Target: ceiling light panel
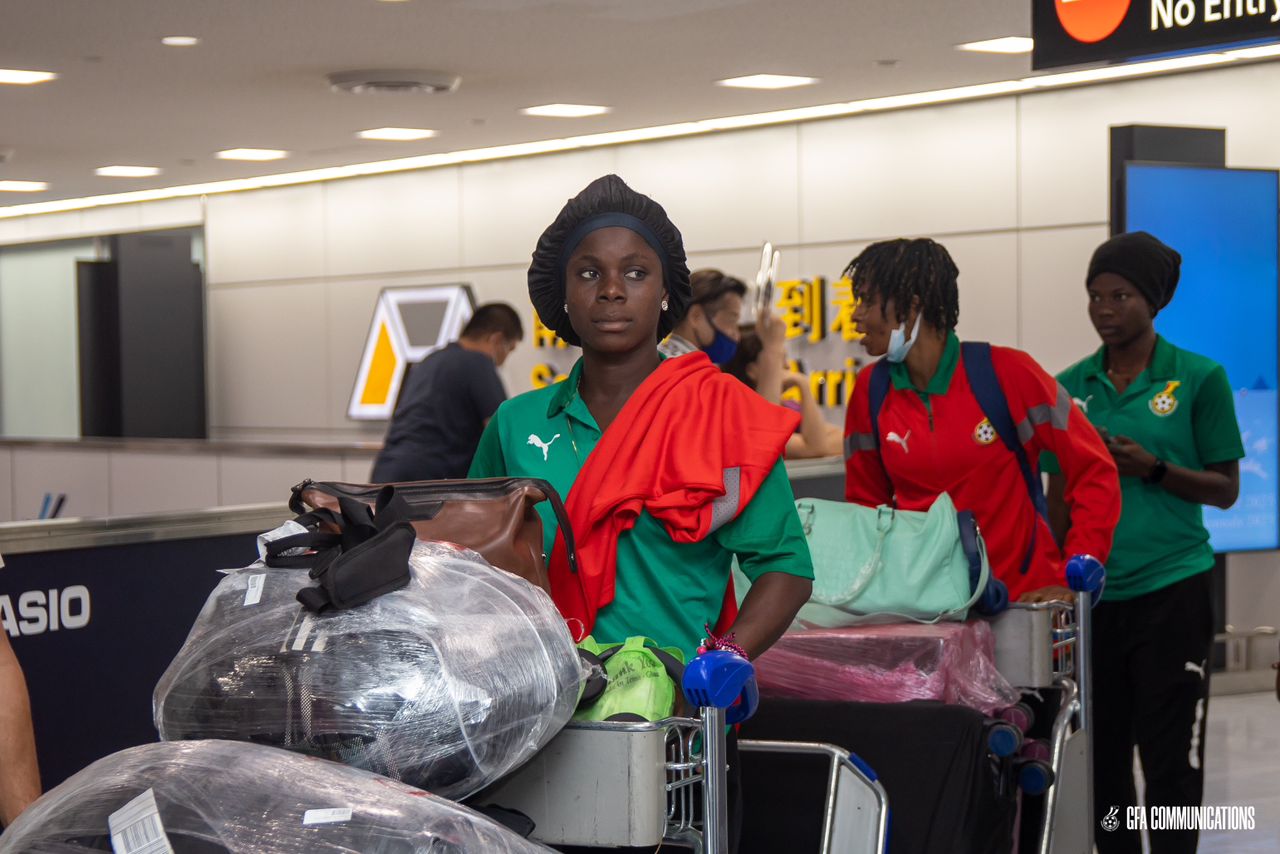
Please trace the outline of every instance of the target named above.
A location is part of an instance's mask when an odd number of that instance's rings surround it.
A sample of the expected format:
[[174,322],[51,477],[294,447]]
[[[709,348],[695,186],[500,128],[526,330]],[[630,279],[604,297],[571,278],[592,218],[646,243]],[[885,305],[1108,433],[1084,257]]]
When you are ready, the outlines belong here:
[[192,36],[168,36],[161,39],[162,43],[167,46],[184,47],[188,47],[195,46],[200,44],[200,39]]
[[438,131],[431,129],[391,127],[380,128],[358,131],[357,136],[363,139],[385,141],[413,141],[431,138],[437,136]]
[[564,118],[578,118],[602,115],[610,112],[610,108],[606,106],[557,103],[530,107],[522,109],[522,113],[532,116]]
[[52,72],[10,69],[0,69],[0,84],[21,85],[29,85],[56,80],[57,74]]
[[113,165],[101,167],[95,170],[96,175],[104,177],[118,177],[129,178],[150,177],[160,174],[162,170],[158,167]]
[[[1274,45],[1207,54],[1028,77],[969,86],[761,113],[741,115],[475,149],[460,150],[301,171],[87,197],[0,206],[0,219],[117,205],[302,184],[496,160],[741,129],[963,101],[1171,73],[1228,63],[1271,58]],[[41,182],[0,182],[0,189],[37,192],[48,186]]]
[[1034,42],[1032,38],[1011,36],[960,44],[955,47],[962,51],[1001,54],[1030,54],[1034,48]]
[[282,150],[247,148],[237,148],[220,151],[216,153],[216,158],[227,160],[252,161],[270,161],[283,159],[288,156],[289,152]]
[[47,190],[48,186],[47,182],[13,180],[0,180],[0,192],[23,192],[27,193],[40,192]]
[[757,74],[727,79],[717,81],[717,85],[736,88],[771,90],[790,88],[811,85],[819,82],[817,78],[798,76],[770,74]]

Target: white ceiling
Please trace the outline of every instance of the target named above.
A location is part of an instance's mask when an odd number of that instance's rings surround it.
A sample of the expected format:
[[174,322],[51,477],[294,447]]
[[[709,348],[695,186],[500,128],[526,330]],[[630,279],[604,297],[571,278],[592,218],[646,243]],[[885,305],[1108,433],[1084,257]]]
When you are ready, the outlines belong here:
[[[0,194],[0,206],[210,181],[836,102],[1027,76],[1030,57],[969,54],[952,49],[956,43],[1030,32],[1029,0],[495,0],[4,0],[0,5],[0,67],[58,72],[54,82],[25,87],[0,85],[0,152],[13,151],[0,178],[50,182],[47,193]],[[460,90],[443,96],[354,95],[330,92],[324,76],[334,70],[438,68],[462,75]],[[761,72],[821,77],[819,85],[771,92],[727,89],[711,85],[717,79]],[[522,116],[518,108],[551,102],[606,104],[614,111],[603,117],[565,120]],[[355,131],[384,126],[429,127],[441,132],[437,138],[408,144],[357,140]],[[280,148],[294,152],[283,162],[259,164],[215,160],[213,152],[232,147]],[[166,171],[153,179],[97,178],[94,168],[114,164],[160,166]],[[203,44],[192,48],[164,47],[161,36],[198,35]]]

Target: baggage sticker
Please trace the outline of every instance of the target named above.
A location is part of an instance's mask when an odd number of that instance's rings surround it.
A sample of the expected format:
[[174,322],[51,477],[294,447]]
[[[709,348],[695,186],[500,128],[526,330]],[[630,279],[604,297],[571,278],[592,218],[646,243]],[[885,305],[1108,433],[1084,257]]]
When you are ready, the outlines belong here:
[[303,822],[304,826],[344,822],[352,819],[352,808],[328,808],[307,810],[304,815]]
[[264,588],[265,580],[265,574],[257,573],[249,576],[243,605],[244,607],[259,604],[261,600]]
[[148,789],[108,817],[112,848],[115,854],[174,854],[161,821],[153,789]]

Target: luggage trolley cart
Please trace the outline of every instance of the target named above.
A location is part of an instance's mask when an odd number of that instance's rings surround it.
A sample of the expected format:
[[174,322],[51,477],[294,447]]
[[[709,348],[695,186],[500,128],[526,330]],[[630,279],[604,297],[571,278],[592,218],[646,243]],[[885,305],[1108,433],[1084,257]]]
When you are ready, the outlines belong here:
[[[699,708],[699,718],[672,718],[655,722],[572,723],[520,771],[483,795],[478,801],[521,811],[535,821],[534,839],[545,844],[602,847],[655,847],[666,844],[688,847],[701,854],[725,854],[728,850],[726,727],[751,717],[759,701],[751,663],[731,653],[715,650],[698,656],[685,670],[684,691],[690,704]],[[888,835],[888,798],[873,772],[845,750],[826,744],[742,741],[740,750],[820,754],[831,758],[824,817],[822,854],[839,851],[851,854],[884,854]]]
[[1072,558],[1067,567],[1068,585],[1077,592],[1075,606],[1062,602],[1027,604],[1015,603],[992,623],[996,638],[996,666],[1012,684],[1025,690],[1057,689],[1061,699],[1050,737],[1052,781],[1044,792],[1044,817],[1035,854],[1092,854],[1094,834],[1091,730],[1092,701],[1090,667],[1091,643],[1091,608],[1101,593],[1106,573],[1097,561]]

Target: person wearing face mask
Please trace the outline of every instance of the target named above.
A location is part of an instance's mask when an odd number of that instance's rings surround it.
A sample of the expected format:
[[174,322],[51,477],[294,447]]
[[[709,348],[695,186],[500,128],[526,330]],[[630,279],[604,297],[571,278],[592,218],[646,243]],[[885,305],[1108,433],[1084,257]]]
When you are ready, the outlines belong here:
[[[989,360],[1029,465],[1003,443],[973,389],[965,353],[982,354],[960,343],[955,331],[959,315],[958,270],[946,249],[930,239],[899,239],[872,244],[850,263],[843,274],[851,279],[858,302],[854,317],[869,356],[883,356],[887,365],[869,365],[860,372],[846,413],[846,500],[869,506],[894,505],[904,510],[926,511],[943,491],[959,509],[972,511],[982,532],[994,575],[1006,584],[1011,600],[1032,601],[1072,598],[1065,581],[1065,556],[1090,555],[1105,564],[1121,508],[1116,466],[1101,439],[1059,384],[1025,352],[1003,347],[989,347]],[[1054,451],[1063,462],[1067,480],[1065,495],[1074,526],[1061,550],[1046,521],[1035,462],[1042,450]],[[883,393],[877,414],[872,412],[872,394],[878,380]]]
[[[1181,255],[1148,233],[1119,234],[1096,249],[1087,272],[1088,313],[1103,345],[1094,353],[1061,373],[1058,379],[1104,436],[1119,469],[1123,509],[1109,563],[1105,596],[1093,613],[1093,722],[1095,811],[1136,806],[1132,755],[1136,744],[1146,781],[1145,800],[1148,806],[1196,806],[1202,803],[1205,720],[1213,630],[1211,574],[1215,559],[1203,521],[1203,504],[1228,509],[1239,496],[1239,460],[1245,455],[1225,368],[1209,359],[1177,347],[1156,333],[1153,319],[1172,299],[1180,277]],[[1073,521],[1065,511],[1067,483],[1058,460],[1046,457],[1041,462],[1050,474],[1050,514],[1058,535],[1069,537]],[[1196,851],[1198,833],[1189,831],[1151,831],[1150,850],[1155,854]],[[1140,834],[1123,828],[1097,837],[1101,854],[1141,852]]]
[[700,351],[705,352],[714,364],[724,365],[734,357],[740,339],[739,322],[747,287],[741,280],[714,269],[702,269],[692,273],[690,277],[692,299],[688,310],[682,320],[659,346],[659,351],[666,357],[677,357]]

